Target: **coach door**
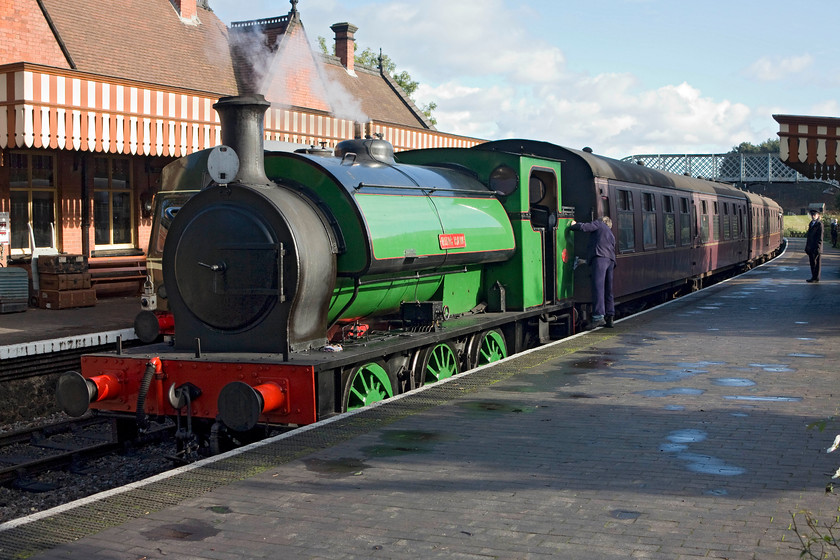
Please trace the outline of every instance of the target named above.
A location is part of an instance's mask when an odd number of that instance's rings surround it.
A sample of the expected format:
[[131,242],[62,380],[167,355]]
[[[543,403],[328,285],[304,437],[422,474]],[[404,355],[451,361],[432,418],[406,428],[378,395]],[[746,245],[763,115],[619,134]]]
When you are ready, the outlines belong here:
[[542,257],[544,303],[554,303],[557,299],[557,235],[558,201],[558,187],[557,176],[552,170],[543,168],[534,168],[531,172],[529,183],[529,208],[532,228],[536,231],[541,231],[543,236]]

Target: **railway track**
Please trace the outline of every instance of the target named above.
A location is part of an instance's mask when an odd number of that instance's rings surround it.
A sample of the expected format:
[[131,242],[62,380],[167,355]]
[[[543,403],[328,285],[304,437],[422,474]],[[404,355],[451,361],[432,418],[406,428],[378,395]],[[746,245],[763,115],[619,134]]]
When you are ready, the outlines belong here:
[[[36,484],[30,480],[34,475],[48,470],[67,467],[78,461],[110,453],[119,447],[112,421],[104,418],[87,418],[79,420],[72,420],[0,434],[0,484],[12,483],[25,490],[28,484]],[[34,486],[31,490],[38,491]]]

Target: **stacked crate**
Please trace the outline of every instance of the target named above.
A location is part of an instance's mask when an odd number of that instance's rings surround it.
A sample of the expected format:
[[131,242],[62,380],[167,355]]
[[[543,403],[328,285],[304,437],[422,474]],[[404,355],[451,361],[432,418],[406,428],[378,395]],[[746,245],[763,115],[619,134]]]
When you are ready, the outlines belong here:
[[63,309],[92,306],[96,304],[96,297],[95,290],[91,288],[91,278],[85,258],[81,255],[63,254],[55,255],[39,255],[37,265],[39,289],[39,307],[43,309]]

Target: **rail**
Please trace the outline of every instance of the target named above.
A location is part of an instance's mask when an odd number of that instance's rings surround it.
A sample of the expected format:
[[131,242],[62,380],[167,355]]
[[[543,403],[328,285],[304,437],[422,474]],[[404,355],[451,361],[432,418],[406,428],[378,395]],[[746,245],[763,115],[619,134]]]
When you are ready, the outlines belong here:
[[99,456],[119,447],[111,421],[98,418],[87,419],[67,421],[51,425],[21,430],[0,435],[0,484],[16,481],[18,486],[26,488],[29,476],[48,470],[68,465],[82,456]]

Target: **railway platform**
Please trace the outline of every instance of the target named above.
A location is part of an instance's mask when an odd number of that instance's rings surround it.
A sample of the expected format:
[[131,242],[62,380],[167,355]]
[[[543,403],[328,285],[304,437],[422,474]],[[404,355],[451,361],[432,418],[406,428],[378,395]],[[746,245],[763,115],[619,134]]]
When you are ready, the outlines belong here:
[[133,324],[135,317],[140,310],[139,296],[99,299],[96,306],[57,310],[30,308],[24,312],[0,314],[0,360],[8,358],[16,358],[113,343],[118,335],[125,341],[136,339]]
[[530,559],[719,558],[788,559],[798,557],[801,547],[793,524],[806,535],[805,509],[823,523],[835,519],[840,498],[824,489],[840,463],[840,456],[825,454],[840,426],[830,419],[822,432],[807,425],[837,415],[839,349],[836,320],[840,278],[840,253],[827,247],[820,284],[806,284],[809,271],[802,240],[792,240],[781,258],[739,277],[604,328],[579,335],[348,415],[344,415],[114,491],[0,526],[0,558],[93,559],[392,558]]

